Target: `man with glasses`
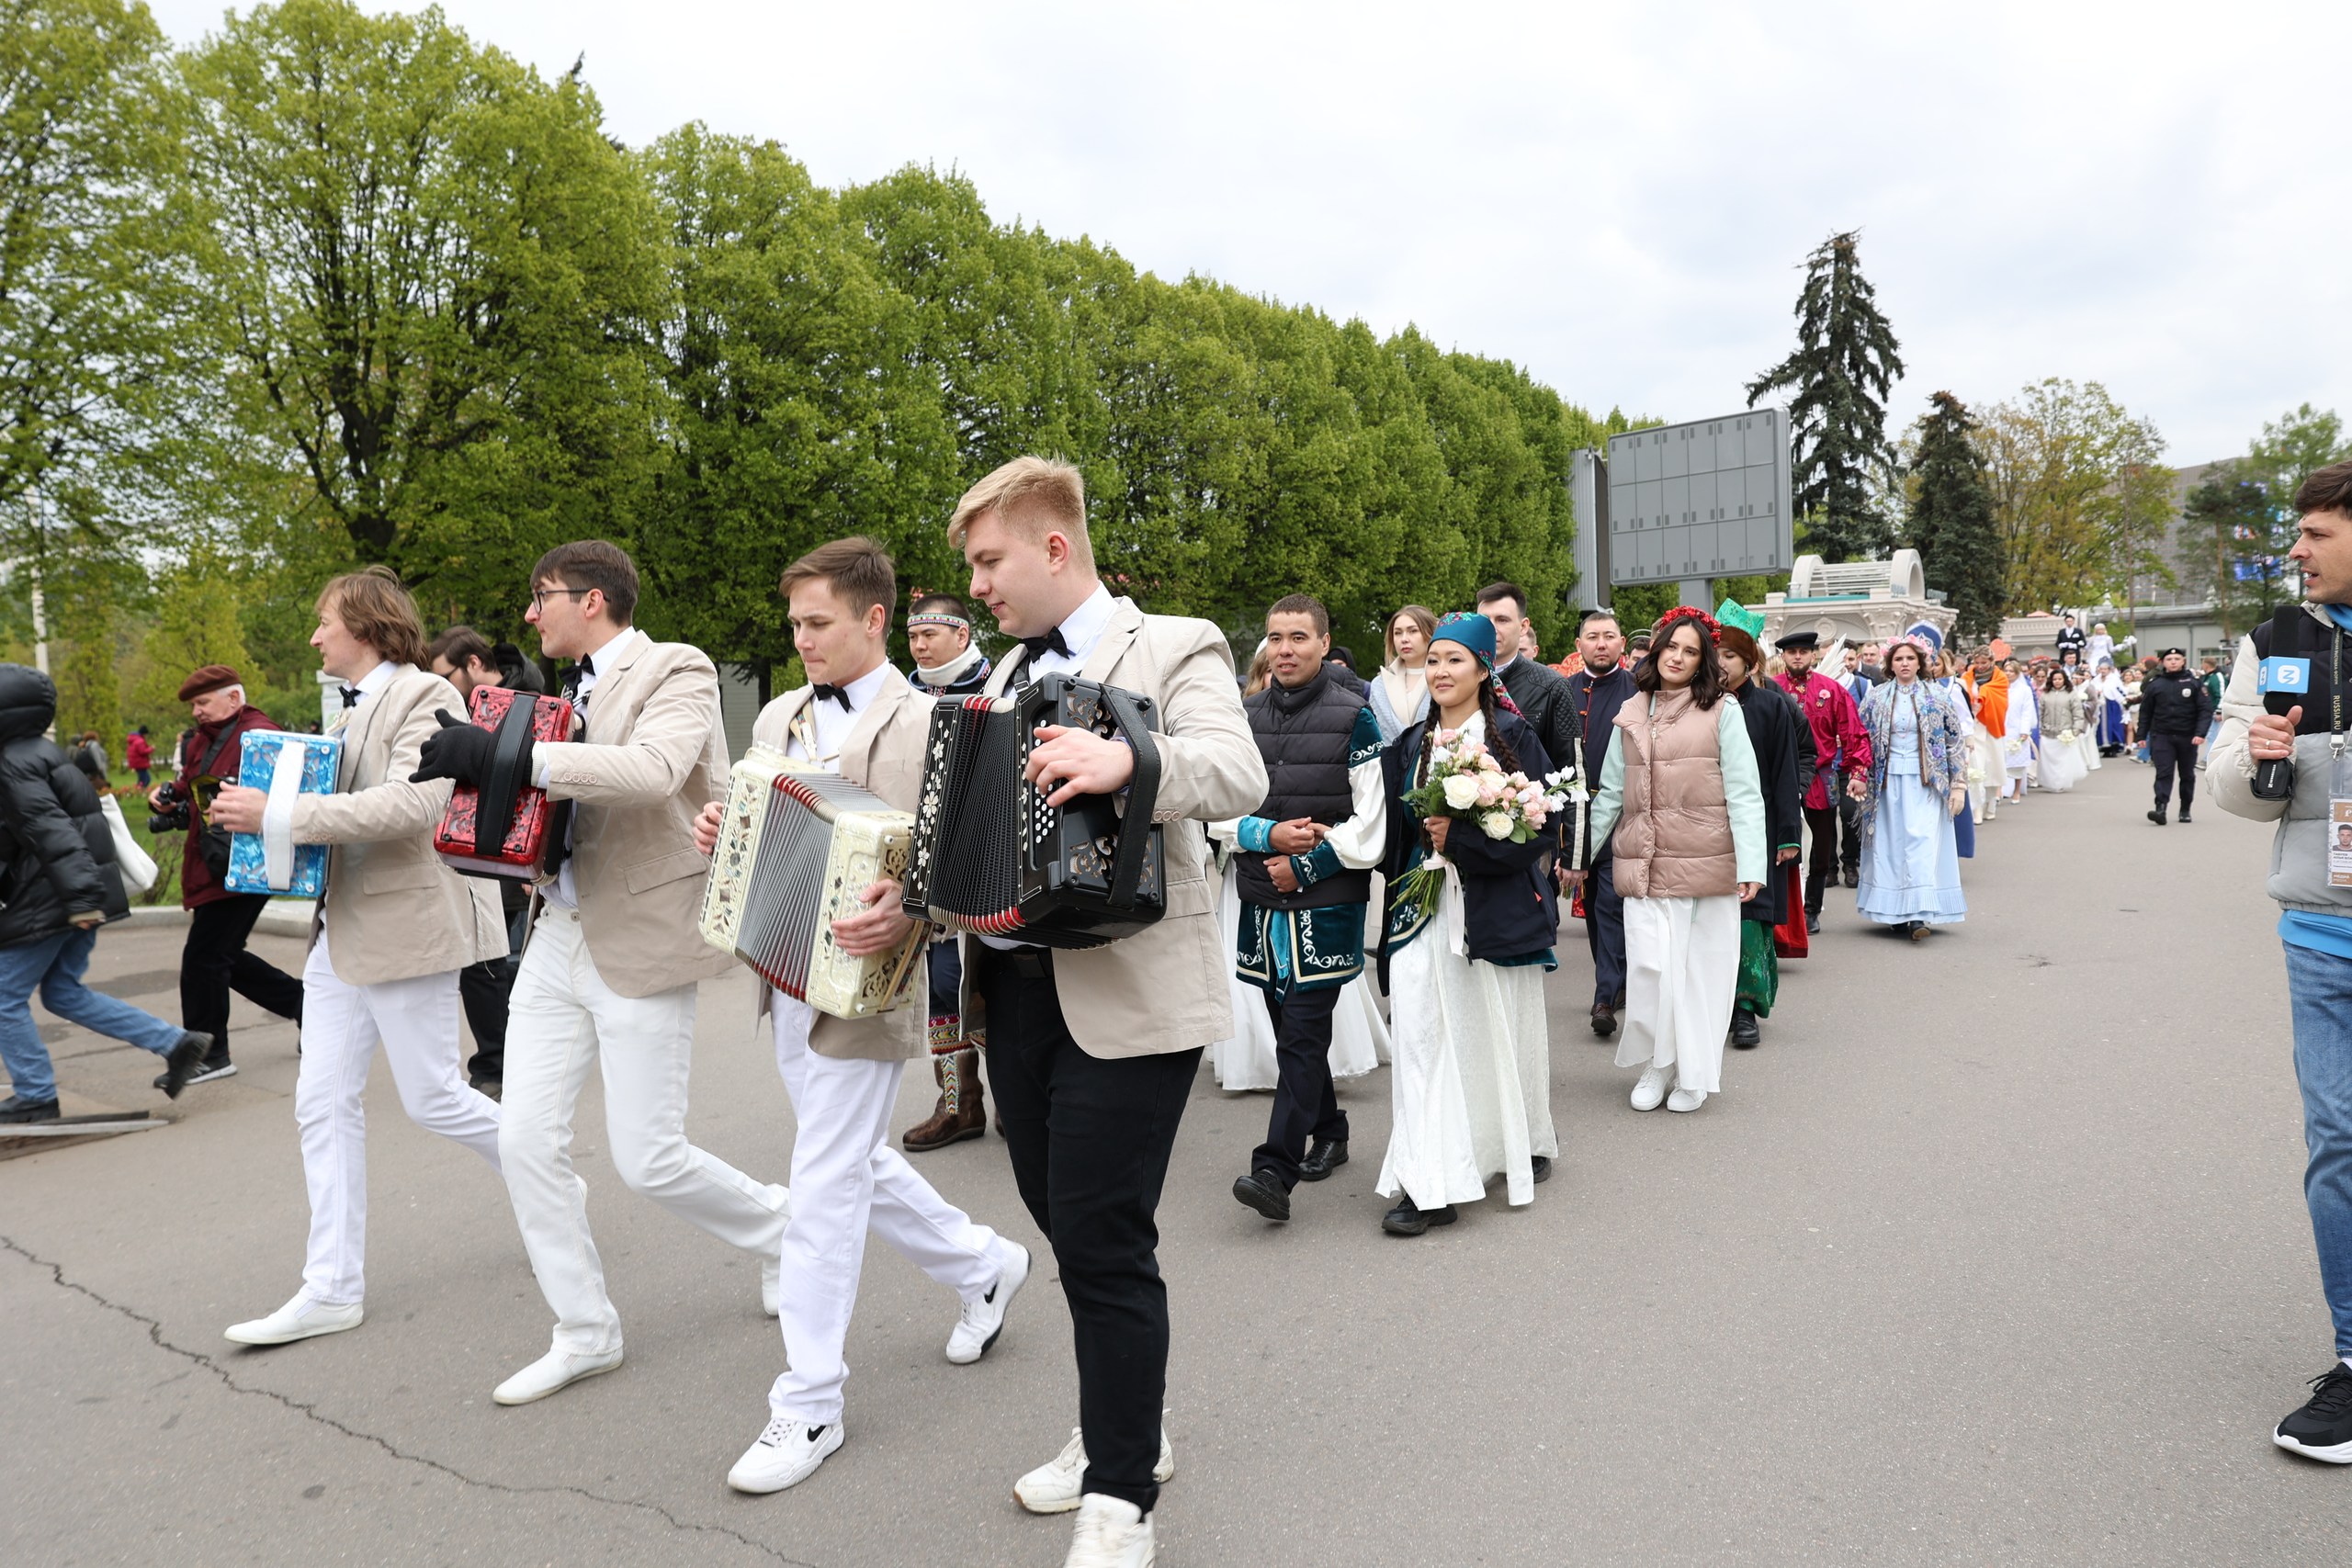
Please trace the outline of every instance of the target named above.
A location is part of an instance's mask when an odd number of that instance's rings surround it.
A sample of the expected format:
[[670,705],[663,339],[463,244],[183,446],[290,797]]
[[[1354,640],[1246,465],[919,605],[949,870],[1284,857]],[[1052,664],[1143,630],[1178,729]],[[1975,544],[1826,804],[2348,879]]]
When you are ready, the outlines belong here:
[[[790,1206],[785,1187],[758,1182],[686,1141],[684,1121],[697,981],[729,972],[734,960],[701,940],[698,919],[709,863],[695,846],[692,825],[705,806],[723,795],[729,773],[715,666],[695,648],[654,641],[632,626],[639,574],[622,549],[600,540],[551,549],[534,568],[531,620],[548,656],[572,660],[563,689],[581,710],[580,739],[533,745],[522,767],[553,801],[539,908],[511,996],[500,1147],[502,1165],[537,1280],[558,1319],[549,1352],[498,1386],[492,1396],[503,1405],[532,1402],[621,1364],[622,1334],[587,1221],[584,1184],[571,1164],[573,1111],[592,1065],[603,1072],[610,1158],[625,1184],[761,1260],[764,1309],[776,1314],[778,1257]],[[479,784],[489,770],[492,732],[458,724],[427,739],[418,776]]]

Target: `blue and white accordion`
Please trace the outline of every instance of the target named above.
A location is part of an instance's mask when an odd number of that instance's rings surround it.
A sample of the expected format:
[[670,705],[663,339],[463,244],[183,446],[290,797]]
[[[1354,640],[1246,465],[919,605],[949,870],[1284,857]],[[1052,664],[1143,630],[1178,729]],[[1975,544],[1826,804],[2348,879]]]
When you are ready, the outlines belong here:
[[297,794],[334,794],[343,743],[340,737],[264,730],[248,732],[243,737],[239,784],[268,792],[260,834],[233,834],[225,885],[230,892],[316,898],[324,891],[330,850],[326,843],[297,845],[292,841],[292,812]]

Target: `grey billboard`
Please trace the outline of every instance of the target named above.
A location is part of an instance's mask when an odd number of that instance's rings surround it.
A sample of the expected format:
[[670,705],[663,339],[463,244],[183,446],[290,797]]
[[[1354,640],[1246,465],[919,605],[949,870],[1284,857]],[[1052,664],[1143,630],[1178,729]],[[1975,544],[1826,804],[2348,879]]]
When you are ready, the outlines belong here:
[[1793,560],[1789,438],[1785,411],[1769,406],[1724,417],[1646,429],[1610,437],[1607,464],[1607,579],[1614,586],[1788,570]]

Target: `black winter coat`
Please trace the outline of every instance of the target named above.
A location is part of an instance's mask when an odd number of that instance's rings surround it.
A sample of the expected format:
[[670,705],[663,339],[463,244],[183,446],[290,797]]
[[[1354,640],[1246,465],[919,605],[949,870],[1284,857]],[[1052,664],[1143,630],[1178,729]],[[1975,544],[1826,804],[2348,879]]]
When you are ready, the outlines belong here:
[[2158,671],[2142,683],[2139,731],[2143,738],[2154,734],[2179,736],[2203,735],[2212,716],[2213,705],[2206,686],[2196,673],[2185,670],[2176,674]]
[[0,949],[43,940],[72,929],[72,916],[100,911],[110,920],[128,917],[129,902],[117,863],[112,834],[90,781],[44,733],[55,717],[56,692],[49,677],[28,666],[0,662]]
[[[1554,946],[1557,930],[1556,895],[1539,861],[1551,845],[1548,834],[1522,843],[1488,840],[1472,822],[1456,820],[1449,829],[1447,857],[1458,869],[1463,885],[1465,943],[1471,959],[1493,960],[1524,956]],[[1382,868],[1391,892],[1407,869],[1422,821],[1401,797],[1411,788],[1429,720],[1404,730],[1382,753],[1384,785],[1389,804],[1386,843]],[[1498,711],[1499,730],[1516,756],[1519,771],[1535,780],[1554,771],[1555,765],[1537,734],[1518,716]],[[1386,984],[1388,945],[1385,920],[1379,965],[1385,990]],[[1424,931],[1416,940],[1444,941],[1442,931]]]
[[[1781,847],[1802,844],[1803,820],[1798,736],[1803,733],[1809,749],[1812,725],[1804,712],[1777,682],[1760,676],[1742,685],[1736,694],[1758,765],[1765,807],[1768,856],[1776,856]],[[1788,919],[1788,878],[1784,869],[1773,858],[1763,892],[1741,906],[1742,919],[1776,926]]]

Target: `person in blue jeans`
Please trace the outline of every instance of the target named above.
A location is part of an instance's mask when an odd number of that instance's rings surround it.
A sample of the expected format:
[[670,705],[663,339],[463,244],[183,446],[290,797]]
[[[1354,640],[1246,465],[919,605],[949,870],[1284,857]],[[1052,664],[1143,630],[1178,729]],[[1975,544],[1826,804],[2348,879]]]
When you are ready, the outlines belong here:
[[[2294,1039],[2293,1058],[2304,1111],[2307,1162],[2303,1179],[2324,1293],[2334,1325],[2335,1360],[2311,1382],[2312,1397],[2273,1430],[2277,1446],[2314,1460],[2352,1465],[2352,890],[2331,881],[2333,773],[2348,738],[2334,729],[2335,704],[2325,690],[2332,669],[2352,665],[2352,460],[2316,469],[2294,494],[2300,535],[2289,556],[2301,569],[2305,602],[2242,638],[2221,708],[2222,728],[2206,769],[2215,803],[2233,814],[2278,824],[2267,891],[2278,902]],[[2312,699],[2282,715],[2266,713],[2258,685],[2264,658],[2310,660]],[[2257,768],[2282,761],[2290,764],[2284,799],[2256,795]]]
[[165,1056],[166,1093],[175,1097],[211,1044],[210,1037],[185,1030],[83,985],[100,925],[129,916],[128,899],[116,862],[112,834],[89,780],[45,734],[55,717],[56,690],[47,675],[22,664],[0,663],[0,1064],[8,1075],[12,1096],[0,1103],[0,1123],[27,1123],[58,1119],[59,1110],[52,1064],[31,1014],[34,995],[55,1015]]

